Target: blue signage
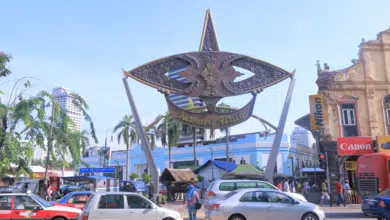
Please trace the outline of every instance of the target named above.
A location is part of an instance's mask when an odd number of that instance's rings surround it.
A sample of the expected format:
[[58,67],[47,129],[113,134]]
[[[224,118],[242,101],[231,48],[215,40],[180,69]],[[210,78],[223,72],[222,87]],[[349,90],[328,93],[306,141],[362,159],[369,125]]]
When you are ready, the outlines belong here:
[[115,168],[111,167],[107,168],[80,168],[80,173],[113,173],[115,172]]

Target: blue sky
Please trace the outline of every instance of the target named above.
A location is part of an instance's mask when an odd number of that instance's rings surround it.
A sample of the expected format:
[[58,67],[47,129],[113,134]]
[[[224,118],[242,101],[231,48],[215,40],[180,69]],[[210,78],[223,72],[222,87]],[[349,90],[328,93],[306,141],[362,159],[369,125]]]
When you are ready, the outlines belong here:
[[[113,127],[125,114],[129,114],[130,110],[122,83],[122,68],[129,70],[155,59],[174,54],[198,50],[206,9],[211,8],[221,50],[248,55],[267,61],[290,71],[297,69],[297,81],[286,129],[290,132],[294,126],[293,121],[309,112],[308,95],[317,93],[315,61],[327,62],[332,70],[345,68],[351,64],[351,59],[357,58],[358,46],[362,38],[375,39],[377,33],[388,28],[390,24],[390,1],[330,0],[325,2],[307,0],[285,1],[216,1],[208,0],[186,1],[104,1],[98,0],[72,1],[24,1],[1,1],[0,16],[2,23],[0,33],[0,50],[12,54],[14,58],[11,65],[13,73],[10,80],[26,76],[39,78],[31,82],[48,91],[57,86],[67,87],[85,97],[90,105],[90,113],[94,120],[101,144],[103,144],[106,130]],[[162,95],[156,91],[130,79],[130,85],[144,125],[166,110],[166,104]],[[254,113],[267,119],[277,125],[288,84],[287,81],[267,89],[258,96]],[[257,131],[262,128],[256,121],[250,121],[232,128],[232,134]],[[249,101],[250,96],[223,99],[232,106],[241,107]],[[7,85],[3,89],[7,92]]]

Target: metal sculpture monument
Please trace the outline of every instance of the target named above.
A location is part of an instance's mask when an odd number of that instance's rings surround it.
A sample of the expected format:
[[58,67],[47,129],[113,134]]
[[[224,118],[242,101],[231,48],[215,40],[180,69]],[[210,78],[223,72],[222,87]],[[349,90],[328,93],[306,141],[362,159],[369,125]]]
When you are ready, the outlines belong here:
[[[138,115],[131,93],[126,80],[129,77],[156,89],[165,95],[166,100],[170,114],[177,120],[181,122],[195,127],[211,129],[230,127],[241,123],[247,120],[252,114],[257,95],[265,88],[291,77],[291,81],[274,142],[272,152],[269,159],[266,171],[267,180],[271,180],[280,144],[281,136],[283,132],[287,114],[294,85],[294,72],[291,73],[269,63],[244,55],[219,51],[218,43],[210,10],[207,10],[203,32],[201,40],[199,52],[192,52],[174,55],[153,61],[129,71],[124,71],[124,76],[123,80],[137,127],[137,131],[140,136],[142,147],[146,155],[153,179],[154,185],[158,184],[158,178],[157,167],[153,158],[141,124]],[[243,95],[251,92],[252,96],[250,102],[240,109],[226,113],[218,112],[216,108],[216,103],[225,97]],[[168,94],[176,94],[191,97],[200,97],[205,103],[207,107],[205,111],[196,112],[186,109],[180,108],[170,101]],[[253,73],[254,75],[246,79],[236,82],[235,79],[241,75],[234,67],[238,67],[244,69]],[[181,76],[187,79],[185,81],[179,81],[167,76],[168,73],[182,68]],[[157,193],[158,187],[155,187],[155,192]]]

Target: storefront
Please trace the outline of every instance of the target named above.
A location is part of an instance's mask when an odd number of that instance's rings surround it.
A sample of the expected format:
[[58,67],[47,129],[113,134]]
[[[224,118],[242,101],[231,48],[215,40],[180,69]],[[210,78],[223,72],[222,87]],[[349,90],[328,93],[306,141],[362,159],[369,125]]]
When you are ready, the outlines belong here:
[[350,185],[352,189],[356,189],[356,185],[357,181],[356,175],[357,161],[360,155],[374,153],[373,142],[371,137],[343,137],[337,139],[338,143],[338,154],[342,162],[342,167],[340,167],[342,176],[345,180],[349,180]]

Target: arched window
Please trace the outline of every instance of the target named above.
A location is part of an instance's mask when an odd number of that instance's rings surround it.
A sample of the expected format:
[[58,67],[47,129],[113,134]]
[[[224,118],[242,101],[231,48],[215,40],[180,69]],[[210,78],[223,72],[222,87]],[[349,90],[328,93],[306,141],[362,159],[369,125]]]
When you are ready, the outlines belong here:
[[387,135],[389,135],[390,133],[390,95],[387,95],[384,99],[384,105],[383,105],[384,107],[385,115],[387,130]]

